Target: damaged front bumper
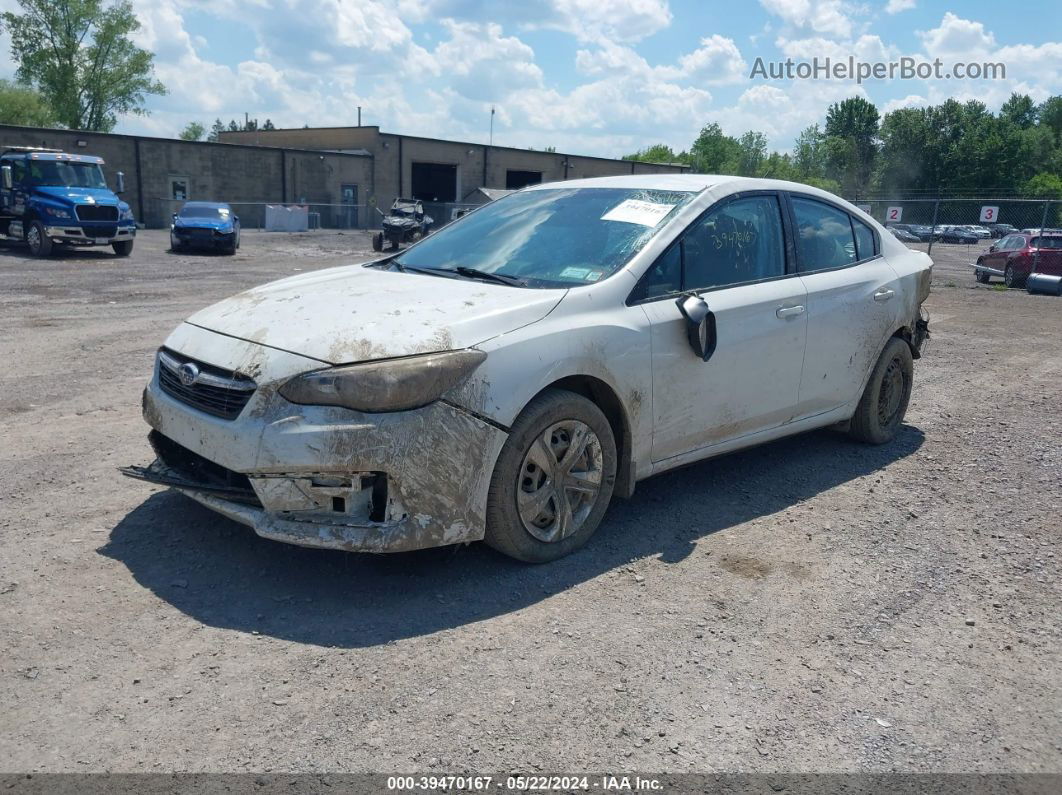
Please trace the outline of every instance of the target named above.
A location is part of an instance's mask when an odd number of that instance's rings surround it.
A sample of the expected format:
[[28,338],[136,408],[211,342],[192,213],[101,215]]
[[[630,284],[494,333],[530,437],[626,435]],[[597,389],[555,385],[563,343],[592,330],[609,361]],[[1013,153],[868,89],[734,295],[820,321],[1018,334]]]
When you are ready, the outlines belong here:
[[[194,409],[160,388],[158,366],[144,397],[144,417],[154,430],[149,437],[158,459],[149,467],[124,467],[125,475],[176,489],[223,515],[249,526],[262,537],[297,545],[354,551],[397,552],[478,540],[484,536],[487,492],[494,464],[506,437],[506,431],[442,400],[416,410],[373,415],[335,407],[293,405],[275,393],[276,383],[261,385],[235,420],[217,417]],[[249,344],[257,363],[243,368],[234,360],[218,364],[236,371],[269,371],[269,360],[293,356]]]

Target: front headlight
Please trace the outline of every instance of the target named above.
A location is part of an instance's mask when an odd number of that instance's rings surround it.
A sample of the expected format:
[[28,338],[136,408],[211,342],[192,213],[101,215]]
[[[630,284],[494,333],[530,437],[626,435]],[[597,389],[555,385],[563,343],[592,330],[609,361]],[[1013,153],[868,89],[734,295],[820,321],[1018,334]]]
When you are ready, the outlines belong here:
[[332,405],[365,412],[387,412],[409,410],[429,404],[465,380],[486,358],[486,353],[469,349],[341,366],[307,373],[287,381],[279,390],[280,395],[292,403],[308,405]]
[[119,220],[124,221],[129,221],[134,220],[134,216],[131,208],[128,207],[120,210],[119,215]]
[[44,207],[45,213],[57,219],[66,220],[72,219],[73,217],[71,213],[65,209],[52,207]]

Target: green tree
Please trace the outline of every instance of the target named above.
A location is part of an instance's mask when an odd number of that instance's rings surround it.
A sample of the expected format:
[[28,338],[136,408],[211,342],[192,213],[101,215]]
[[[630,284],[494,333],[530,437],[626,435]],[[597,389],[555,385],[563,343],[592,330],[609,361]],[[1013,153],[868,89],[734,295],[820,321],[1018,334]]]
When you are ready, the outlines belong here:
[[824,177],[826,170],[826,156],[825,137],[817,123],[802,130],[796,139],[793,152],[793,165],[796,179],[806,182],[811,179]]
[[268,117],[262,127],[262,130],[274,130],[276,129],[272,121]]
[[678,157],[668,144],[658,143],[622,157],[622,159],[627,160],[657,163],[673,163],[678,162]]
[[1000,110],[1000,117],[1010,121],[1024,129],[1033,126],[1038,121],[1038,108],[1029,96],[1014,92],[1002,106]]
[[763,133],[750,130],[743,134],[738,141],[737,161],[736,170],[737,174],[744,176],[758,176],[761,168],[767,156],[767,139]]
[[197,141],[201,140],[206,131],[204,126],[200,122],[192,121],[187,124],[184,129],[180,132],[178,137],[182,140],[189,141]]
[[828,176],[840,182],[844,191],[851,195],[868,188],[873,171],[877,150],[877,137],[880,117],[875,105],[860,97],[854,97],[832,104],[827,110],[825,130],[829,171]]
[[714,122],[708,124],[703,128],[691,147],[689,155],[693,171],[701,173],[736,174],[740,155],[740,145],[736,139],[723,133],[719,124]]
[[145,96],[166,94],[166,89],[154,76],[152,54],[134,45],[128,35],[141,27],[128,0],[123,0],[104,6],[102,0],[17,0],[22,13],[4,12],[0,17],[12,40],[11,55],[18,66],[16,78],[37,88],[63,125],[72,129],[112,131],[120,114],[146,115]]
[[5,124],[40,127],[54,127],[57,122],[56,115],[41,95],[31,87],[0,79],[0,123]]
[[1025,183],[1023,191],[1027,196],[1035,198],[1047,198],[1062,199],[1062,176],[1054,173],[1039,173],[1032,177]]
[[220,134],[226,130],[224,123],[218,118],[216,118],[207,137],[207,140],[213,142],[218,142],[220,139]]

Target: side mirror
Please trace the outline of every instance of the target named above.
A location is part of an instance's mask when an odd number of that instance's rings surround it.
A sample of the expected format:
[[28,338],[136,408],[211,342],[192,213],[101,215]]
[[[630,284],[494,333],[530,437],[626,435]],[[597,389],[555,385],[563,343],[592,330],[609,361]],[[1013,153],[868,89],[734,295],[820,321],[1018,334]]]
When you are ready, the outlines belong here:
[[11,191],[13,182],[12,175],[12,169],[10,165],[3,165],[0,169],[3,188]]
[[992,244],[989,248],[989,252],[994,252],[997,250],[998,246],[997,244]]
[[119,170],[116,174],[116,185],[115,194],[121,194],[125,192],[125,188],[124,173]]
[[689,344],[695,353],[704,361],[708,361],[713,354],[716,347],[717,340],[715,316],[710,310],[708,304],[700,296],[683,296],[677,300],[678,307],[686,321]]

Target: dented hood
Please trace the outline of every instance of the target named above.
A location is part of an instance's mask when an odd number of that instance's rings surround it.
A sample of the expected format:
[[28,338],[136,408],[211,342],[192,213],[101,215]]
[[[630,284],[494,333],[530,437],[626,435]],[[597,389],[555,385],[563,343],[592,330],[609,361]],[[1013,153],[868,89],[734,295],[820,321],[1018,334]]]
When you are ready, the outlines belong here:
[[338,364],[465,348],[540,320],[556,306],[567,290],[525,289],[477,281],[381,270],[359,266],[346,266],[299,275],[254,288],[195,313],[187,322],[206,329],[333,364]]

